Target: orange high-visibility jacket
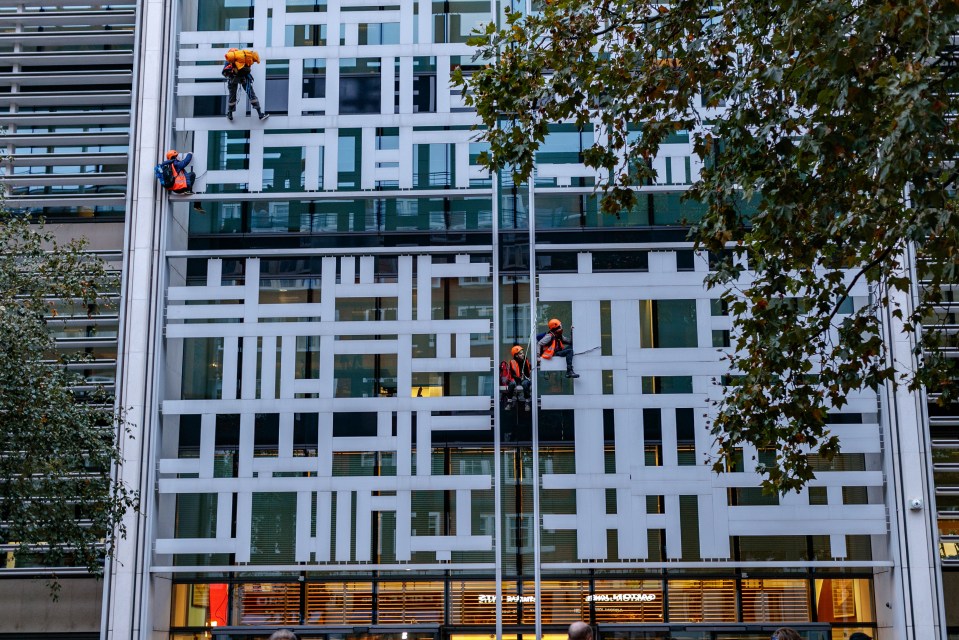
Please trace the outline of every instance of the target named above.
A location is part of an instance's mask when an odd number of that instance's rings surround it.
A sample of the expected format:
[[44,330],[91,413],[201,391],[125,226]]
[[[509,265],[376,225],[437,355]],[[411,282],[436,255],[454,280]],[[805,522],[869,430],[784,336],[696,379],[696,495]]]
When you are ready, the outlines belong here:
[[177,170],[175,163],[171,167],[175,177],[174,183],[170,190],[175,191],[186,190],[188,187],[188,180],[185,171],[181,171]]

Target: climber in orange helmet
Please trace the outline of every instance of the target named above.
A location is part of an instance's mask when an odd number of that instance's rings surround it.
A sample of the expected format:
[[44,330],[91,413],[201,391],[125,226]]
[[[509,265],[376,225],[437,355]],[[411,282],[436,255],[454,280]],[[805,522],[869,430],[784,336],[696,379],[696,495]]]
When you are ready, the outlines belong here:
[[581,376],[573,371],[573,349],[572,340],[564,337],[562,324],[559,319],[553,318],[548,321],[548,332],[538,335],[539,357],[546,359],[550,359],[555,356],[565,357],[567,366],[566,375],[567,378],[577,378]]
[[232,122],[237,103],[237,89],[242,86],[248,97],[250,105],[258,114],[260,120],[264,120],[270,116],[263,112],[253,88],[253,83],[251,73],[252,65],[261,61],[258,54],[255,50],[231,48],[225,55],[226,62],[221,72],[228,82],[229,98],[226,116]]
[[174,193],[182,195],[193,195],[192,189],[196,178],[196,173],[187,169],[192,161],[192,153],[179,154],[177,150],[171,149],[165,153],[165,160],[157,166],[157,177],[163,182],[164,168],[168,167],[172,175],[172,184],[169,185],[163,184],[163,187]]
[[516,345],[511,348],[511,359],[508,363],[508,370],[509,380],[507,384],[505,410],[513,409],[517,401],[522,402],[526,412],[531,411],[532,396],[531,391],[531,366],[527,358],[523,346]]

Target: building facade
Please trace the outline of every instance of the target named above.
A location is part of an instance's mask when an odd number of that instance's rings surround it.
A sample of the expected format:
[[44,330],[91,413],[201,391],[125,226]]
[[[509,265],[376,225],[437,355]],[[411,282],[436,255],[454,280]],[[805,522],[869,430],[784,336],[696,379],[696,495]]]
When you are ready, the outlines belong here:
[[[117,396],[138,432],[125,446],[124,479],[143,493],[143,513],[131,514],[118,558],[108,566],[101,633],[103,638],[266,638],[275,628],[295,628],[302,638],[420,640],[563,637],[570,622],[585,619],[605,639],[759,639],[787,623],[810,640],[840,640],[860,630],[875,638],[946,638],[939,554],[929,455],[943,448],[942,433],[930,444],[924,400],[901,390],[859,394],[829,418],[844,451],[801,493],[776,498],[762,494],[756,469],[770,454],[745,448],[735,468],[716,476],[705,463],[713,449],[706,419],[726,372],[721,359],[733,328],[718,294],[702,285],[711,263],[685,237],[700,209],[680,196],[701,168],[686,135],[677,132],[654,161],[660,179],[641,188],[640,207],[617,218],[603,215],[580,152],[592,142],[593,130],[554,125],[530,184],[515,184],[480,168],[471,114],[449,74],[484,64],[465,42],[472,29],[495,18],[496,2],[403,0],[387,6],[359,0],[143,0],[126,14],[136,27],[128,47],[132,78],[129,169],[123,177],[124,245]],[[496,370],[515,344],[534,354],[536,337],[551,317],[560,319],[573,339],[578,380],[566,378],[564,363],[543,360],[533,377],[531,410],[505,408]],[[270,118],[258,121],[241,92],[234,120],[227,121],[223,55],[231,47],[256,49],[253,86]],[[157,188],[152,167],[169,147],[194,152],[197,196],[169,196]],[[912,367],[910,343],[890,337],[894,357]],[[92,4],[86,17],[118,9],[117,3]],[[30,3],[0,1],[14,15]],[[864,303],[870,291],[858,288],[850,305]],[[72,14],[66,3],[50,14]]]

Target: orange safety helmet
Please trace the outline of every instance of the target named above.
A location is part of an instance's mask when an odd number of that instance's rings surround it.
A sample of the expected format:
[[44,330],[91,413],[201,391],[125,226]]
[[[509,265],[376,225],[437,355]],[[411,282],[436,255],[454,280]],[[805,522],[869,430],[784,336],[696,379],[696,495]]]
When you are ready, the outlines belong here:
[[523,347],[517,345],[511,348],[511,355],[514,357],[519,353],[523,352]]
[[548,321],[548,329],[553,330],[558,329],[562,327],[562,323],[558,319],[554,318]]
[[166,159],[169,160],[173,158],[177,157],[178,153],[176,150],[171,150],[166,151]]

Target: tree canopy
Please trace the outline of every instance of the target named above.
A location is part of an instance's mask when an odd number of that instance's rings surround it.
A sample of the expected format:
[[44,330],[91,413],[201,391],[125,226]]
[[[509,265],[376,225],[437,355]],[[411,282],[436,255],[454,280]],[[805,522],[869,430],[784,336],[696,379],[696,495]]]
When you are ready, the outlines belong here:
[[[657,179],[651,162],[668,136],[684,131],[705,167],[685,196],[703,203],[705,216],[689,223],[697,248],[725,257],[706,283],[722,291],[734,318],[735,340],[728,358],[736,383],[724,389],[711,425],[719,453],[713,460],[717,472],[729,467],[744,444],[778,452],[775,464],[760,466],[766,488],[782,492],[801,489],[814,474],[810,450],[832,459],[841,445],[828,426],[829,413],[842,407],[853,392],[886,384],[932,385],[948,403],[955,393],[953,362],[941,355],[942,332],[924,332],[915,351],[922,361],[917,371],[896,371],[889,358],[880,320],[886,308],[912,333],[952,290],[959,258],[959,216],[953,195],[959,126],[956,121],[954,36],[959,30],[959,2],[926,0],[739,0],[712,4],[683,0],[668,4],[639,0],[544,0],[530,15],[509,11],[472,41],[488,64],[469,76],[455,76],[482,123],[480,137],[490,145],[482,160],[493,170],[510,170],[517,182],[530,179],[536,152],[547,137],[551,123],[570,122],[594,131],[594,142],[583,154],[585,164],[598,170],[603,210],[614,215],[636,205],[638,189]],[[917,252],[922,282],[914,305],[895,305],[896,291],[912,296],[909,251]],[[854,283],[868,284],[869,300],[852,310],[846,299]]]
[[85,380],[80,372],[87,355],[58,350],[53,331],[67,326],[71,320],[93,318],[109,303],[104,295],[119,290],[119,281],[100,258],[84,250],[83,240],[58,243],[50,232],[0,210],[0,542],[13,552],[16,565],[53,567],[80,566],[100,575],[105,554],[112,554],[116,537],[124,535],[121,517],[138,503],[135,493],[112,478],[121,457],[118,442],[130,432],[108,393]]

